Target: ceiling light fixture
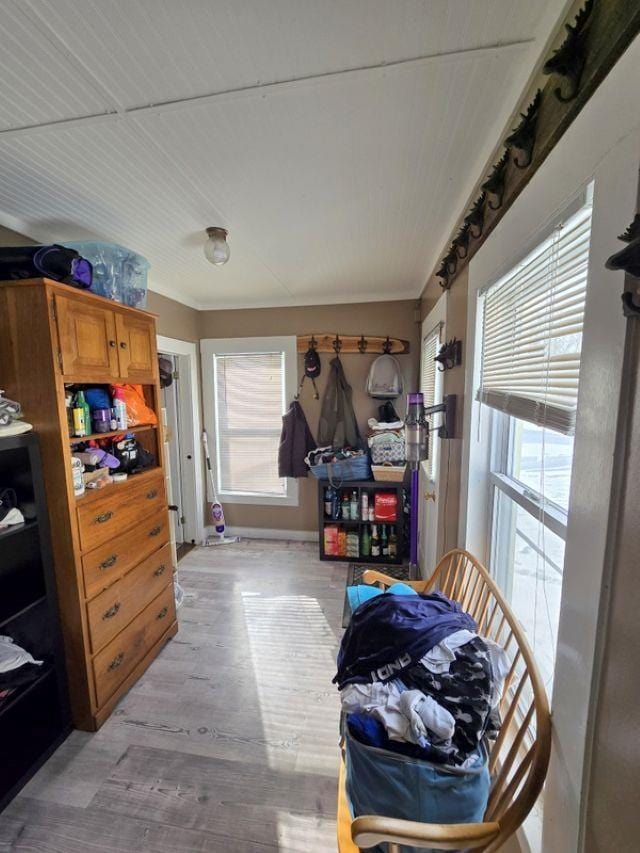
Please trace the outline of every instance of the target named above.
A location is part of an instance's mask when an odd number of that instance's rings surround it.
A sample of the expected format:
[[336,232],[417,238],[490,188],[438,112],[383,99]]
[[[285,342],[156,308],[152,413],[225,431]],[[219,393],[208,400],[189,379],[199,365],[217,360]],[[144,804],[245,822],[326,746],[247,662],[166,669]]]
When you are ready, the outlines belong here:
[[229,260],[230,254],[230,249],[226,239],[228,234],[227,230],[221,227],[210,227],[206,229],[207,237],[204,247],[204,252],[205,256],[209,262],[216,266],[222,266]]

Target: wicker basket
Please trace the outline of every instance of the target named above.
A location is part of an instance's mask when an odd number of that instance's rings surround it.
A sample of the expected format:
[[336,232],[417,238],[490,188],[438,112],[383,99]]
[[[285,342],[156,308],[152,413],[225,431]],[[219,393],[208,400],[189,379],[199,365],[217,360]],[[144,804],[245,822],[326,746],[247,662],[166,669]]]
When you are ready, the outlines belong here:
[[401,482],[404,480],[406,465],[397,466],[383,465],[371,465],[374,480],[378,481],[395,482]]

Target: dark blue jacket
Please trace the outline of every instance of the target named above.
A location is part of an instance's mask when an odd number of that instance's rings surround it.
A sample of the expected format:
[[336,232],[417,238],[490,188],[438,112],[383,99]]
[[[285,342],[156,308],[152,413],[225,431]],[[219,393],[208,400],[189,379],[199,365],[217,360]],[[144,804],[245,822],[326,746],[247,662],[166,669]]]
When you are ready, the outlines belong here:
[[338,657],[338,671],[333,680],[340,688],[349,683],[370,683],[374,681],[384,681],[397,676],[400,671],[420,660],[427,651],[451,634],[462,629],[476,631],[476,624],[470,615],[462,611],[459,604],[438,593],[428,595],[410,596],[382,595],[365,602],[356,609],[343,637]]

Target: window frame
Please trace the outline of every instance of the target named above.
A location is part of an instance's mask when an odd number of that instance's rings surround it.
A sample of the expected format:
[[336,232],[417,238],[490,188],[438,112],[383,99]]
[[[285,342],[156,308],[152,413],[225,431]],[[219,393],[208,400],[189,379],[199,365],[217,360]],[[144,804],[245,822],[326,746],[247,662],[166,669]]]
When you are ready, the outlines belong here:
[[[201,351],[204,422],[209,439],[209,451],[215,465],[216,488],[219,500],[223,503],[234,504],[299,507],[299,491],[297,479],[285,477],[285,494],[280,496],[222,490],[220,480],[220,468],[218,460],[218,439],[215,382],[215,358],[230,355],[256,355],[270,353],[281,353],[284,361],[283,380],[283,416],[296,393],[298,369],[297,341],[295,336],[272,336],[274,337],[220,338],[201,339],[200,344]],[[212,499],[210,483],[207,477],[207,501]]]

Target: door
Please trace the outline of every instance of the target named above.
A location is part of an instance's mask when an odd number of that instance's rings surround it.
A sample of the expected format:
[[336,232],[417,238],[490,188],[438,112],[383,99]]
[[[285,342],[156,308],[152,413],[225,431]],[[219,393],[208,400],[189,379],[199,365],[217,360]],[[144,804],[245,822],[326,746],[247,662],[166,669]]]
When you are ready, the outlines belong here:
[[[438,519],[440,498],[439,489],[439,478],[442,441],[436,434],[431,434],[429,442],[429,459],[421,463],[420,478],[419,547],[419,560],[422,577],[428,577],[436,566],[438,555]],[[424,406],[436,405],[442,401],[443,389],[442,374],[434,358],[437,354],[441,343],[445,340],[445,331],[447,304],[447,293],[445,292],[422,323],[421,347],[420,389],[424,396]],[[430,426],[440,426],[442,415],[433,415],[429,420]]]
[[181,466],[181,442],[178,388],[179,374],[177,367],[177,358],[173,355],[159,353],[159,357],[171,365],[171,384],[167,385],[168,377],[161,384],[161,401],[165,431],[165,451],[167,483],[169,505],[172,509],[170,513],[172,528],[172,540],[177,547],[185,541],[184,530],[185,515],[183,501],[183,491],[182,486],[183,474]]
[[115,320],[113,311],[90,302],[56,293],[54,297],[62,368],[63,374],[70,376],[79,381],[104,380],[106,376],[116,378],[118,374],[118,353]]
[[156,374],[155,323],[153,319],[139,314],[116,312],[115,319],[118,347],[119,367],[120,377],[131,383],[148,383],[153,382]]

